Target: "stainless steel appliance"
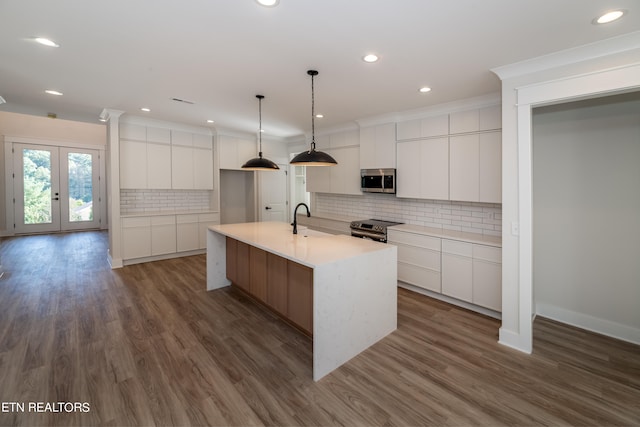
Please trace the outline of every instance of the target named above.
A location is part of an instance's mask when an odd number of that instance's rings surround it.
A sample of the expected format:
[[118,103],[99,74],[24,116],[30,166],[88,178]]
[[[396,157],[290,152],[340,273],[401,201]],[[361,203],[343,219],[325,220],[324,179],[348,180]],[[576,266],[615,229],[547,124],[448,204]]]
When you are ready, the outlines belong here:
[[352,221],[350,225],[352,236],[361,238],[365,238],[385,243],[387,242],[387,227],[403,223],[382,220],[374,219],[367,219],[365,220]]
[[361,191],[365,192],[386,193],[396,193],[396,169],[361,169]]

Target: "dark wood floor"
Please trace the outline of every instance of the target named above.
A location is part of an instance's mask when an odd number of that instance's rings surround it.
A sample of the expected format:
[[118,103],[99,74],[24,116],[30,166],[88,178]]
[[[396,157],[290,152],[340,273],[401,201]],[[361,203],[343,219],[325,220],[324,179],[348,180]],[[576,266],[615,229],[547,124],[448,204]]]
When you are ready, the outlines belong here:
[[[399,288],[398,330],[317,383],[311,379],[311,341],[254,304],[228,289],[205,292],[205,256],[197,256],[137,265],[111,271],[106,261],[106,234],[87,232],[6,239],[0,247],[6,274],[0,281],[0,402],[23,402],[26,411],[0,412],[0,425],[317,425],[330,426],[427,425],[640,425],[640,347],[547,321],[535,321],[534,355],[526,355],[497,344],[498,321]],[[87,402],[89,412],[29,412],[28,402]]]

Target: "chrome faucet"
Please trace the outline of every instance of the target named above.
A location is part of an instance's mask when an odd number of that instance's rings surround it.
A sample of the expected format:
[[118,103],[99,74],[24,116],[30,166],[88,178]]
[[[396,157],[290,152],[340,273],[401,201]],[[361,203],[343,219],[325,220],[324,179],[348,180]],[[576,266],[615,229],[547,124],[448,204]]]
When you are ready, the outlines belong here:
[[290,224],[293,226],[293,234],[297,234],[297,211],[300,206],[304,206],[306,209],[307,213],[307,217],[310,217],[310,211],[308,206],[304,203],[300,203],[295,207],[294,212],[294,218],[293,223]]

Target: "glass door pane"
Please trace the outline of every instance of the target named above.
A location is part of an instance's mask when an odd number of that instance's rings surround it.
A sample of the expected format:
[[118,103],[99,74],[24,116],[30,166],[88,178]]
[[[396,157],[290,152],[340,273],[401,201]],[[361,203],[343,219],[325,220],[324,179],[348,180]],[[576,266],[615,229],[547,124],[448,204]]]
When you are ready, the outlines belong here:
[[99,152],[95,150],[61,147],[60,152],[61,209],[62,217],[61,230],[71,230],[99,228]]
[[67,161],[68,166],[69,212],[69,222],[88,221],[93,221],[92,158],[91,154],[81,153],[68,153]]
[[26,144],[14,144],[14,171],[15,177],[14,181],[15,203],[14,207],[15,221],[15,228],[17,233],[45,232],[56,231],[60,229],[59,184],[59,173],[58,148],[54,147]]

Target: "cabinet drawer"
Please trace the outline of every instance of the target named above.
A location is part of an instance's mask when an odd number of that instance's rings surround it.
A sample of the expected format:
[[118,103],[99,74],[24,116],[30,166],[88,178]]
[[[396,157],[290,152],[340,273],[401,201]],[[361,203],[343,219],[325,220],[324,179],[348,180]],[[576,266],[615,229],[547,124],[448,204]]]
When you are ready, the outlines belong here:
[[122,218],[121,223],[123,228],[146,227],[150,227],[151,223],[150,217],[130,217],[126,218]]
[[199,215],[197,214],[178,214],[180,215],[176,215],[176,220],[177,224],[182,224],[195,223],[199,222]]
[[441,251],[441,239],[439,238],[412,233],[403,232],[390,229],[388,231],[388,241],[391,243],[397,242],[398,243],[410,245],[437,251]]
[[453,254],[471,258],[473,255],[473,246],[471,243],[442,239],[442,252],[445,253]]
[[165,216],[155,216],[151,217],[151,224],[152,226],[165,225],[174,225],[176,222],[175,215],[167,215]]
[[499,248],[489,246],[474,244],[473,247],[473,258],[476,259],[488,261],[490,262],[501,263],[501,249]]
[[398,280],[426,289],[436,292],[441,292],[441,277],[440,272],[400,262],[398,264]]
[[417,266],[432,269],[430,270],[440,271],[440,251],[436,251],[428,249],[412,246],[402,244],[398,244],[398,261],[401,262],[411,264]]

